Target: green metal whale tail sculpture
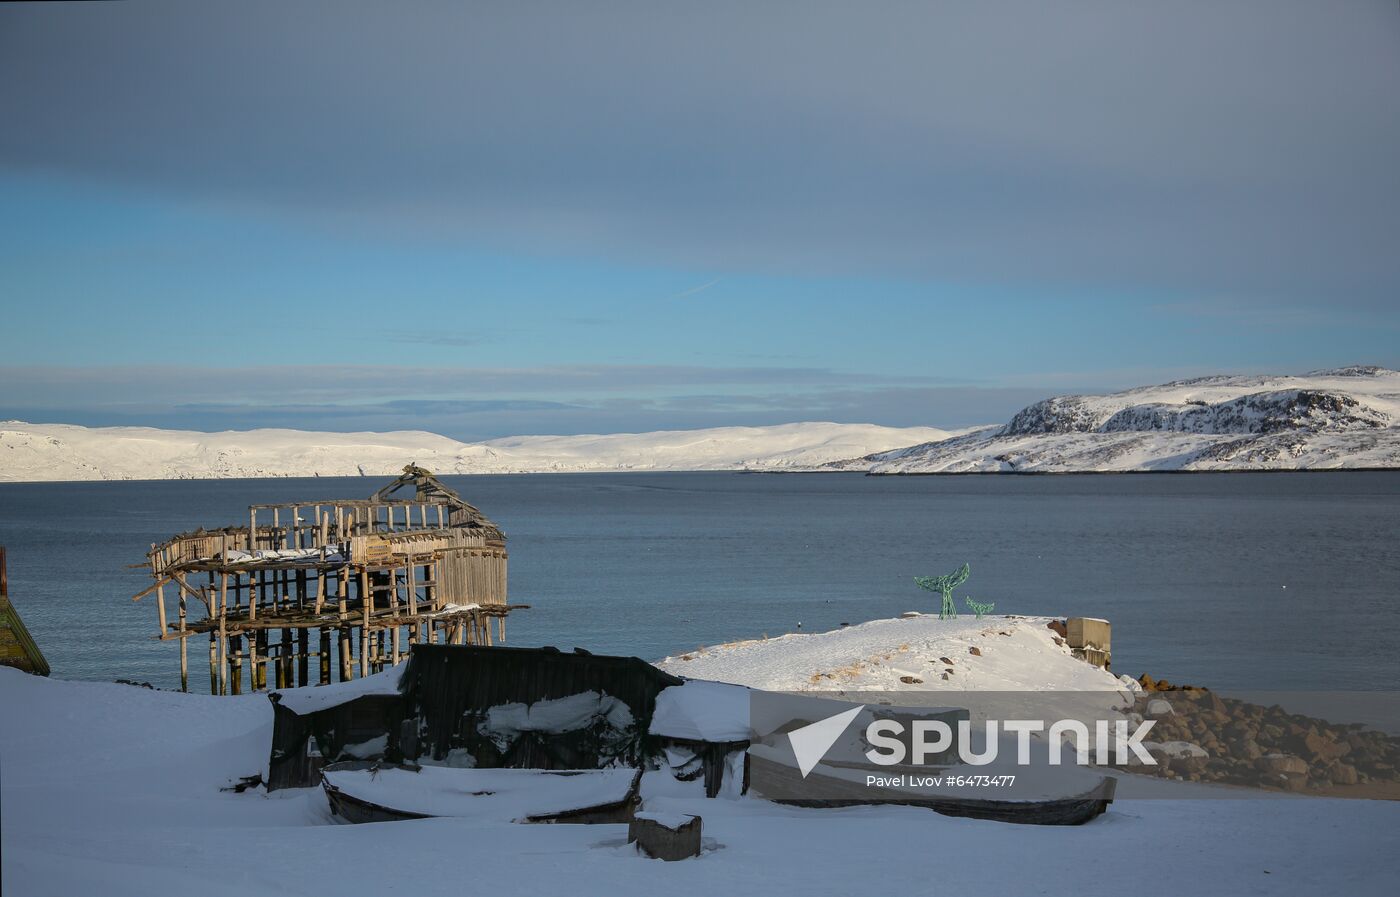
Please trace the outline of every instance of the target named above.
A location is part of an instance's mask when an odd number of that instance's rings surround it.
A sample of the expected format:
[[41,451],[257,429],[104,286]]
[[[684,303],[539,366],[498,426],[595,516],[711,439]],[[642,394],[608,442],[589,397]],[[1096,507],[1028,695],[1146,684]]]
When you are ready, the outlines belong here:
[[975,601],[969,597],[965,597],[965,602],[970,610],[974,612],[976,619],[981,620],[985,614],[990,612],[995,608],[995,603],[980,603]]
[[959,569],[950,574],[937,577],[914,577],[916,584],[929,591],[940,593],[942,597],[942,604],[940,609],[939,618],[944,619],[956,618],[958,614],[952,598],[952,593],[955,588],[963,584],[970,576],[970,567],[965,562]]

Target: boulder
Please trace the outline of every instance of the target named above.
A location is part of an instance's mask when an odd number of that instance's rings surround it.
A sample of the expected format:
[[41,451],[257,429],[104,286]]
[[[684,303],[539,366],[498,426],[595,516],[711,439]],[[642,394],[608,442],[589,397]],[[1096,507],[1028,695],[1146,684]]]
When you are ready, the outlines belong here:
[[1350,752],[1350,745],[1327,737],[1317,732],[1311,732],[1303,737],[1304,751],[1309,754],[1315,759],[1327,761],[1336,760]]
[[1357,770],[1354,767],[1344,763],[1336,763],[1329,769],[1329,778],[1332,783],[1338,785],[1354,785],[1358,783],[1359,779]]
[[1205,749],[1193,743],[1182,741],[1170,741],[1159,744],[1158,751],[1170,759],[1170,768],[1173,773],[1191,776],[1204,770],[1209,763],[1210,755]]
[[1163,699],[1157,698],[1147,702],[1144,715],[1148,718],[1156,719],[1172,715],[1173,709],[1171,703]]
[[1306,777],[1309,767],[1305,760],[1295,756],[1275,753],[1262,756],[1255,761],[1255,767],[1264,773],[1302,776]]

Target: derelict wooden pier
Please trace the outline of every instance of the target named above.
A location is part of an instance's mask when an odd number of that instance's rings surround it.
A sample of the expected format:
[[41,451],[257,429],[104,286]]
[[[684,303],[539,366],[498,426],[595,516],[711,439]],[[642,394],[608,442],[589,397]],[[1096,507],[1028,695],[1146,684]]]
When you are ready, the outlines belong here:
[[506,614],[525,605],[508,605],[505,536],[488,518],[425,470],[409,464],[402,475],[369,498],[250,506],[247,524],[181,534],[152,547],[147,557],[154,582],[133,599],[155,595],[160,639],[178,641],[182,690],[189,690],[190,641],[207,639],[211,694],[229,694],[292,686],[330,683],[335,670],[341,682],[378,671],[407,659],[411,643],[488,644],[504,640]]

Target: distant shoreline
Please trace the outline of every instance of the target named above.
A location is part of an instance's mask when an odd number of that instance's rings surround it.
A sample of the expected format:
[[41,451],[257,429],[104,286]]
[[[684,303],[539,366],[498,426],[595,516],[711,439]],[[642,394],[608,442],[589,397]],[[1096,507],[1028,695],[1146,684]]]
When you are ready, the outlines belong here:
[[[904,478],[937,477],[1072,477],[1149,476],[1266,474],[1397,473],[1400,467],[1340,467],[1336,468],[1255,468],[1186,470],[1180,469],[1158,470],[1006,471],[950,471],[882,472],[857,470],[669,469],[631,469],[556,471],[487,471],[440,474],[448,477],[463,476],[486,477],[555,476],[561,477],[613,475],[723,474],[777,476],[823,475]],[[271,480],[374,479],[372,474],[303,474],[251,476],[24,480],[0,480],[0,487],[15,485],[60,485],[114,483],[210,482]]]
[[[863,475],[875,477],[995,476],[1120,476],[1165,475],[1240,474],[1300,474],[1400,472],[1400,467],[1360,466],[1362,467],[1257,468],[1168,469],[1156,470],[1090,470],[1068,471],[1013,470],[1003,471],[865,471]],[[844,473],[849,471],[831,471],[838,473]]]

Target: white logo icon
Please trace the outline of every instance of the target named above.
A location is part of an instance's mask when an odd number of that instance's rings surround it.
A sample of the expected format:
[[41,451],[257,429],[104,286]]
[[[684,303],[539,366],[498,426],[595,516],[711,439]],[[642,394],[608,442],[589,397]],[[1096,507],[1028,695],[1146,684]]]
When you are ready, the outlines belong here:
[[806,778],[810,772],[821,760],[825,754],[859,714],[865,709],[863,704],[833,716],[791,731],[788,735],[802,777]]

